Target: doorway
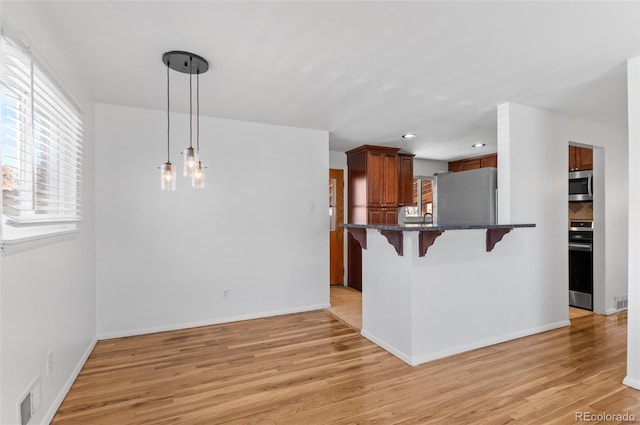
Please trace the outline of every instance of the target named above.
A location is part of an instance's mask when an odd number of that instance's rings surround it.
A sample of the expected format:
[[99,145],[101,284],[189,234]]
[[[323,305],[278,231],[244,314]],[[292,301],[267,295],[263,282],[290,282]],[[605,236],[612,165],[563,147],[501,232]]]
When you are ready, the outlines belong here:
[[330,258],[329,271],[330,285],[344,285],[344,229],[338,225],[344,222],[344,172],[340,169],[329,169],[329,215],[330,221],[329,236]]

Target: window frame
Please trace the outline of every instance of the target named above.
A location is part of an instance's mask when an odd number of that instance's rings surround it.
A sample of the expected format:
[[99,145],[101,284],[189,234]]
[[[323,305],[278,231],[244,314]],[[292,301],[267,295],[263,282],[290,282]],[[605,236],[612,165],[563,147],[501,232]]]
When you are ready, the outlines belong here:
[[[405,209],[405,217],[416,218],[420,217],[423,218],[427,213],[433,217],[435,209],[436,198],[435,193],[435,177],[431,176],[414,176],[412,184],[415,183],[417,184],[417,201],[418,205],[406,206]],[[428,180],[432,182],[432,193],[431,212],[427,211],[425,213],[424,208],[426,204],[422,201],[422,180]],[[417,208],[417,213],[409,213],[409,208]]]

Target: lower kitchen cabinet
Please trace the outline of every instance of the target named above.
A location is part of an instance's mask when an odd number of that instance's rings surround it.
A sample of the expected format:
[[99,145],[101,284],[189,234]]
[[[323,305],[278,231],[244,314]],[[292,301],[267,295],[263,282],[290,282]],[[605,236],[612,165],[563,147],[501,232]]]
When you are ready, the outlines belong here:
[[368,217],[367,224],[387,224],[394,225],[398,223],[398,217],[397,208],[368,208]]

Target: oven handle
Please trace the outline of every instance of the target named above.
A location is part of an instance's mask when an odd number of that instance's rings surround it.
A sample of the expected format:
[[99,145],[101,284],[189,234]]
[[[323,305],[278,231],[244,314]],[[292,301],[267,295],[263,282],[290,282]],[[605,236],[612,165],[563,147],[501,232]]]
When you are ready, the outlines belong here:
[[569,243],[569,250],[572,251],[592,252],[592,246],[591,244],[577,243]]

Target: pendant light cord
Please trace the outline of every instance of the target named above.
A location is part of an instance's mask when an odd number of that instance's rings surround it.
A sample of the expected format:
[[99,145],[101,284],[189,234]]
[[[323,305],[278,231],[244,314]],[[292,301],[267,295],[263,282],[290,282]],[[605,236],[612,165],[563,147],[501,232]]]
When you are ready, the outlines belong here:
[[170,67],[169,65],[170,61],[168,59],[167,61],[167,154],[168,156],[167,163],[170,163],[170,96],[169,75],[169,71]]
[[190,56],[189,63],[189,70],[190,78],[189,82],[190,92],[190,107],[189,112],[190,112],[189,116],[190,120],[190,148],[192,148],[192,129],[193,125],[192,114],[192,76],[193,72],[192,65],[192,56]]
[[196,138],[197,142],[197,149],[199,153],[199,128],[200,130],[199,121],[199,105],[200,107],[199,98],[199,70],[198,68],[197,75],[197,100],[196,98],[197,104],[197,112],[196,110],[197,118],[197,123],[196,121],[197,126],[196,130],[197,130]]

